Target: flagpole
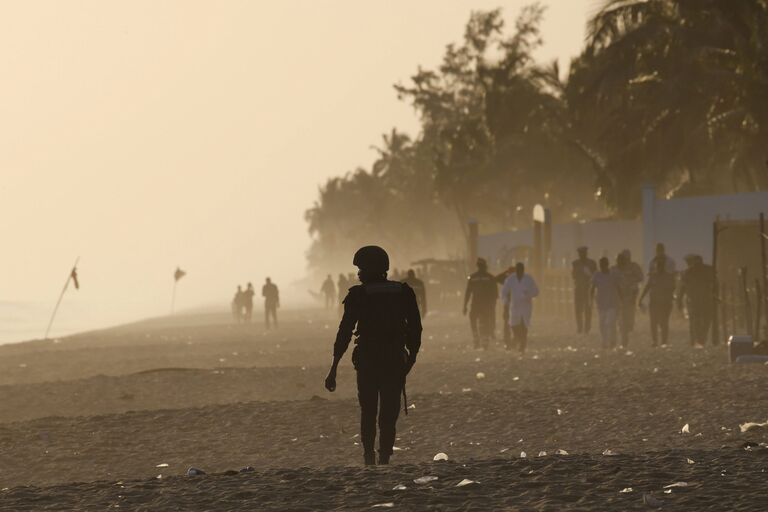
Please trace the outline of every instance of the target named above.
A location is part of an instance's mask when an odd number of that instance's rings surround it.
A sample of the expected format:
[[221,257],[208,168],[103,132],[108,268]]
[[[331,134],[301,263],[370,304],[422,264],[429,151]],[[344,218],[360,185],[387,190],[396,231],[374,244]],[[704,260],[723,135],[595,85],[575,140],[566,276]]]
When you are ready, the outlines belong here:
[[[47,327],[45,332],[44,339],[48,339],[48,336],[53,323],[57,312],[64,295],[72,278],[72,271],[70,270],[62,290],[59,296],[56,304],[53,311]],[[78,256],[72,268],[75,269],[79,261],[79,256]]]

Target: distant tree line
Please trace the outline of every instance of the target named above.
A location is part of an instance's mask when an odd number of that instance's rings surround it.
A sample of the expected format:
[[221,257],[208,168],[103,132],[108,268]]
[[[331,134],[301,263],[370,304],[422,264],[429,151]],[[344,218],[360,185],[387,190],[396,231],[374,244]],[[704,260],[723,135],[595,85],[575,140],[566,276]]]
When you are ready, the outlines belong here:
[[487,230],[529,226],[531,209],[538,202],[550,207],[556,220],[604,217],[632,218],[640,212],[640,188],[647,182],[669,197],[768,189],[768,0],[608,0],[589,22],[585,49],[572,63],[567,79],[562,81],[557,63],[537,64],[532,55],[542,43],[539,27],[545,10],[538,4],[524,8],[508,34],[500,10],[471,13],[461,45],[448,44],[441,65],[435,70],[420,68],[408,83],[394,86],[400,99],[412,103],[421,120],[421,131],[413,138],[394,129],[384,137],[374,166],[331,179],[320,188],[318,200],[305,214],[313,241],[308,257],[311,268],[331,269],[361,244],[377,241],[393,249],[394,260],[405,262],[417,257],[460,255],[469,218],[477,219]]

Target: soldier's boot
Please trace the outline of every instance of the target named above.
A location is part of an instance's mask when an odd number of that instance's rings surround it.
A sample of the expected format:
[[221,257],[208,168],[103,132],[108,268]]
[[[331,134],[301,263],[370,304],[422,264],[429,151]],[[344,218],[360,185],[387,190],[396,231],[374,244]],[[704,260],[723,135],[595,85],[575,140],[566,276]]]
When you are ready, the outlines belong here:
[[372,452],[365,452],[364,455],[364,464],[367,466],[371,466],[376,464],[376,459],[375,452],[371,451]]
[[390,462],[390,455],[388,454],[381,454],[380,452],[379,457],[378,464],[381,465],[388,465]]

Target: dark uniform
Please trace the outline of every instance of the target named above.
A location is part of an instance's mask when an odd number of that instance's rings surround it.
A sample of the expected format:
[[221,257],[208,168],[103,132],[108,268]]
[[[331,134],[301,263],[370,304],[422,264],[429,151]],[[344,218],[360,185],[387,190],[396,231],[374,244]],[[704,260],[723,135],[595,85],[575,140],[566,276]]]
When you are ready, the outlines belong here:
[[421,279],[417,278],[412,270],[409,270],[406,278],[403,282],[411,287],[414,291],[421,316],[423,317],[427,315],[427,307],[426,288],[424,283]]
[[401,405],[400,396],[403,390],[408,354],[415,356],[420,349],[422,328],[414,291],[405,283],[384,281],[353,286],[344,300],[344,312],[334,346],[334,357],[341,357],[347,349],[354,331],[357,337],[352,357],[357,374],[358,397],[361,409],[361,438],[365,453],[373,453],[376,434],[377,413],[380,432],[379,455],[388,458],[392,453],[396,431],[396,423]]
[[629,335],[634,329],[636,305],[639,293],[639,287],[642,283],[644,279],[642,268],[636,263],[631,260],[628,251],[624,251],[619,255],[617,264],[613,269],[618,278],[621,292],[620,305],[618,318],[621,335],[621,347],[626,348],[629,342]]
[[[502,302],[503,333],[503,340],[506,346],[511,346],[512,339],[511,334],[511,329],[509,323],[509,307],[506,307]],[[514,268],[512,266],[503,272],[495,276],[496,283],[499,285],[503,285],[509,275],[514,274]],[[496,312],[494,309],[494,318]]]
[[650,294],[650,300],[649,311],[652,340],[652,346],[657,347],[659,340],[659,333],[661,338],[661,344],[666,345],[668,341],[669,325],[670,316],[674,305],[675,275],[667,271],[664,264],[666,260],[658,260],[656,264],[655,270],[650,274],[640,299],[641,304],[646,294]]
[[597,270],[597,265],[595,261],[586,257],[586,252],[584,252],[584,256],[577,259],[572,262],[572,276],[574,284],[574,300],[577,328],[577,333],[590,333],[591,325],[590,289],[593,275]]
[[478,262],[479,270],[469,276],[465,294],[464,307],[465,311],[470,300],[469,316],[471,329],[475,348],[487,348],[488,342],[492,337],[496,303],[498,295],[497,279],[486,270],[485,265]]
[[705,345],[710,327],[714,310],[713,290],[714,284],[714,272],[712,266],[704,264],[700,256],[691,256],[690,261],[690,266],[682,273],[678,301],[678,307],[682,309],[683,301],[685,302],[688,313],[691,345]]

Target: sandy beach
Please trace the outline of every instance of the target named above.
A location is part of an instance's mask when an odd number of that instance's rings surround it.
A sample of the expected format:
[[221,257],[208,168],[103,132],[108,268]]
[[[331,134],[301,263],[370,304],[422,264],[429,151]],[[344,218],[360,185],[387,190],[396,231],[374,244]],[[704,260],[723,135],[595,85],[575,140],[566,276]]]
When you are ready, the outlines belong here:
[[[468,348],[469,334],[462,316],[438,315],[426,319],[423,352],[408,384],[409,416],[401,415],[392,467],[362,467],[354,373],[346,357],[334,395],[322,389],[337,321],[336,315],[318,311],[287,312],[280,330],[265,332],[261,324],[232,326],[227,315],[181,315],[58,339],[0,346],[0,489],[0,510],[10,510],[359,510],[384,507],[405,510],[641,510],[658,506],[690,510],[765,510],[768,472],[768,428],[740,432],[740,423],[768,421],[765,365],[729,365],[724,346],[691,350],[683,323],[676,323],[669,349],[651,349],[643,318],[629,351],[600,353],[598,336],[568,336],[569,324],[540,321],[524,358],[496,347],[484,352]],[[188,467],[202,468],[206,476],[185,477]],[[433,462],[434,455],[447,453],[448,462]],[[423,484],[413,482],[423,476],[439,477]]]

